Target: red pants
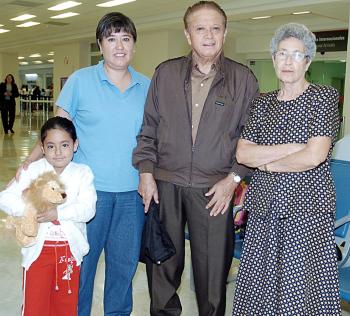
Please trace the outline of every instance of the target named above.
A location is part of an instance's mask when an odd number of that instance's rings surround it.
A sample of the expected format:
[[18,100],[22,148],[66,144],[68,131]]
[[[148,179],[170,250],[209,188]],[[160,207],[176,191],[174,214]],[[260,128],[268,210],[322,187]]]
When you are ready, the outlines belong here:
[[77,312],[80,266],[76,266],[76,262],[71,253],[69,246],[67,242],[62,242],[46,241],[40,255],[36,261],[34,261],[28,270],[23,272],[23,297],[22,316],[75,316]]

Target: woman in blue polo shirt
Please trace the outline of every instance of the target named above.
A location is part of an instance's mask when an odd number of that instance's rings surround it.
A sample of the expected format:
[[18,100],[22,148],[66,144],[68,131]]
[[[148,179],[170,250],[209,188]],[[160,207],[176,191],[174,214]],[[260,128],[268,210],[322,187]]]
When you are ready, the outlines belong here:
[[[74,157],[75,161],[89,165],[94,174],[97,197],[96,216],[87,225],[87,233],[91,251],[84,259],[81,270],[78,312],[79,316],[90,316],[96,268],[102,250],[104,250],[106,267],[104,297],[104,315],[130,315],[132,308],[132,280],[137,267],[144,216],[142,201],[137,192],[138,174],[132,165],[132,151],[136,144],[136,137],[141,126],[145,101],[150,82],[148,78],[135,71],[130,65],[134,53],[137,35],[134,23],[127,17],[120,13],[108,13],[99,21],[95,36],[104,60],[97,65],[81,69],[73,73],[66,82],[57,100],[57,115],[71,119],[76,127],[79,140],[78,150]],[[36,147],[24,164],[24,168],[32,161],[41,157]]]

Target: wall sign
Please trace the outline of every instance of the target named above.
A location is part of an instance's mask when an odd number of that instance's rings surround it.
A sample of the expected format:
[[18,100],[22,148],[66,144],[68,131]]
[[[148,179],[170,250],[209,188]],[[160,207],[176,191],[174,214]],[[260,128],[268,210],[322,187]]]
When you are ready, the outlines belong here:
[[343,51],[347,51],[348,34],[348,30],[335,30],[333,31],[314,32],[316,38],[317,52],[326,52]]

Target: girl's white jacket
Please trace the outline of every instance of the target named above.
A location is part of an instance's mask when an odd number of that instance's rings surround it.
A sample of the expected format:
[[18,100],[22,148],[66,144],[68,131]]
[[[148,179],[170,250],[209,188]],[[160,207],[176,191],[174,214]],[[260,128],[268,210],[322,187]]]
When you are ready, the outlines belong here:
[[[87,165],[70,162],[60,175],[60,180],[64,183],[67,196],[66,202],[57,207],[59,221],[68,241],[71,251],[78,265],[82,263],[83,256],[87,254],[89,250],[86,233],[86,223],[94,217],[96,209],[96,193],[93,182],[93,175],[91,170]],[[43,158],[30,164],[27,170],[22,172],[18,182],[14,181],[10,186],[0,193],[0,209],[10,215],[19,216],[23,215],[25,205],[22,199],[22,191],[27,188],[31,182],[44,172],[55,170],[49,163]],[[27,271],[30,266],[40,255],[45,239],[47,228],[52,223],[40,223],[37,241],[33,246],[22,248],[22,254],[23,256],[22,265]]]

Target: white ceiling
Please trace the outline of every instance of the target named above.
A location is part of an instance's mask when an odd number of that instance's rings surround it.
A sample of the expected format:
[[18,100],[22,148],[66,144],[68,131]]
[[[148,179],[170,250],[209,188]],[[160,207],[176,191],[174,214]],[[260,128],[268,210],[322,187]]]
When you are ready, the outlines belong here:
[[[54,45],[81,39],[90,39],[94,41],[95,30],[97,22],[105,13],[119,10],[133,19],[139,32],[158,29],[179,29],[183,27],[182,18],[187,7],[197,0],[141,0],[111,8],[100,8],[95,5],[105,0],[75,0],[83,4],[73,8],[58,12],[48,11],[47,8],[63,2],[55,0],[0,0],[0,24],[5,25],[1,27],[12,31],[0,35],[0,52],[15,53],[26,57],[30,54],[39,52],[44,55],[53,50]],[[314,31],[341,29],[347,29],[349,25],[349,14],[350,0],[222,0],[217,2],[225,9],[229,21],[228,25],[229,31],[235,33],[239,36],[245,36],[271,33],[276,27],[284,23],[293,21],[306,24]],[[25,13],[38,16],[32,20],[42,24],[28,28],[17,28],[16,25],[23,22],[14,22],[9,19]],[[69,11],[76,12],[80,15],[65,19],[59,20],[50,19],[50,16]],[[253,16],[273,15],[271,19],[261,20],[250,20]],[[311,14],[295,16],[292,12],[310,10]],[[55,25],[51,23],[61,23],[64,25]]]

